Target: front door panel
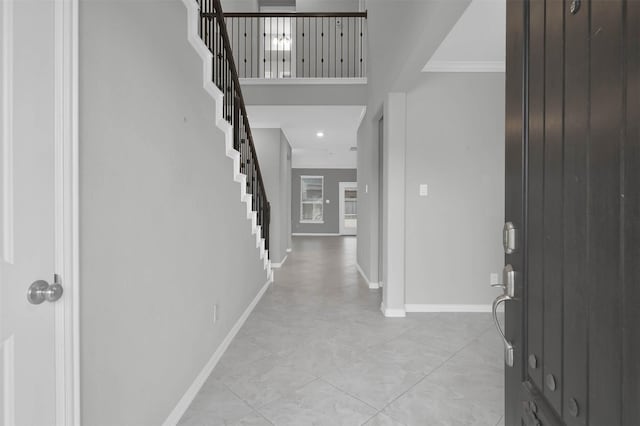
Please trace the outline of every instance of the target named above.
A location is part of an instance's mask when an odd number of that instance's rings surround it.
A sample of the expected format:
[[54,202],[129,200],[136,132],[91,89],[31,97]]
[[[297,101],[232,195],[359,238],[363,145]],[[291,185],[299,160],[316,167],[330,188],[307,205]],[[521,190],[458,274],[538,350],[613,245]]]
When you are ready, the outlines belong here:
[[[507,337],[516,344],[516,363],[506,369],[507,399],[506,425],[579,425],[608,426],[640,424],[639,393],[638,343],[640,327],[637,255],[640,244],[640,197],[636,196],[640,186],[636,170],[640,169],[640,134],[637,124],[640,120],[639,93],[637,89],[640,9],[636,0],[508,0],[507,85],[507,221],[522,221],[522,263],[517,266],[523,277],[517,299],[508,302],[506,313]],[[506,255],[505,262],[517,265],[519,253]]]

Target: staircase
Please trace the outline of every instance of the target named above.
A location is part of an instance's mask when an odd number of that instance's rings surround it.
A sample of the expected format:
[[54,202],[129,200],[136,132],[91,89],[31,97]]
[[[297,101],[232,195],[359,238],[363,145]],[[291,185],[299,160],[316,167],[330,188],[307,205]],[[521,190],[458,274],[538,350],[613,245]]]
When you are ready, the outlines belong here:
[[247,206],[247,218],[252,224],[252,231],[256,238],[256,245],[260,250],[260,255],[263,260],[268,279],[272,279],[271,263],[269,259],[269,241],[270,205],[267,197],[250,127],[237,71],[221,6],[220,0],[183,0],[188,12],[188,40],[203,60],[203,88],[214,98],[216,105],[216,125],[225,133],[226,153],[234,162],[234,180],[240,183],[241,189],[240,199]]

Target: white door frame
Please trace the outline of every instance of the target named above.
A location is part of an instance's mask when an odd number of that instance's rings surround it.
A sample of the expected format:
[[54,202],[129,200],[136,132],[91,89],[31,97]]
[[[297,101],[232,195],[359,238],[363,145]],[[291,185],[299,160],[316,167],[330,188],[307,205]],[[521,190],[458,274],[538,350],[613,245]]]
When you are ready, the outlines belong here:
[[54,34],[55,152],[55,266],[64,287],[64,295],[55,305],[56,426],[80,426],[80,365],[79,302],[79,212],[78,101],[78,79],[79,0],[54,0]]
[[[57,274],[61,276],[65,295],[55,304],[55,386],[56,426],[80,426],[79,383],[79,334],[78,261],[79,257],[78,224],[78,0],[54,0],[54,7],[54,156],[54,179],[55,203],[53,207],[55,234],[54,261]],[[3,168],[6,176],[12,167],[11,149],[13,136],[11,131],[13,120],[13,110],[15,106],[12,95],[13,81],[12,65],[14,54],[14,0],[6,0],[2,2],[3,18],[3,44],[2,49],[3,85],[6,95],[1,109],[5,126],[2,136],[5,151]],[[12,198],[13,186],[9,179],[5,179],[4,195]],[[5,423],[15,421],[12,413],[5,413]],[[3,223],[4,229],[11,229],[10,225]]]
[[357,182],[339,182],[339,216],[340,220],[339,225],[339,231],[340,235],[357,235],[355,234],[346,234],[344,226],[344,206],[345,198],[344,196],[345,188],[358,188]]

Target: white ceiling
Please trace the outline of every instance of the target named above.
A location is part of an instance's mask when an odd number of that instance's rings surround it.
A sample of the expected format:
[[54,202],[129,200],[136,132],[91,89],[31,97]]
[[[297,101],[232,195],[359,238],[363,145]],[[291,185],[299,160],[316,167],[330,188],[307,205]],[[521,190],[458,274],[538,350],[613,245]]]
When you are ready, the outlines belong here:
[[[275,106],[262,106],[247,106],[247,111],[252,128],[281,128],[287,137],[292,147],[292,164],[294,168],[357,168],[357,153],[349,149],[357,145],[357,131],[364,112],[365,106],[293,106],[289,105]],[[317,132],[323,132],[324,136],[320,138],[316,137]]]
[[472,0],[468,7],[424,67],[423,72],[444,71],[504,71],[506,34],[506,0]]

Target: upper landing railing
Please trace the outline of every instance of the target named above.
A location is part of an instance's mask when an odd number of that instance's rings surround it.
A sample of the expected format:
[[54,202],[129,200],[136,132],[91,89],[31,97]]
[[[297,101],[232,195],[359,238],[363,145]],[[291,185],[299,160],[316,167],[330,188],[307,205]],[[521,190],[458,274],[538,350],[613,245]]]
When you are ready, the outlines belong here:
[[197,0],[200,11],[199,33],[201,38],[212,54],[212,79],[215,84],[223,93],[222,112],[223,116],[233,127],[233,138],[235,150],[239,152],[240,160],[240,172],[246,176],[246,193],[252,196],[252,210],[257,213],[257,223],[261,228],[262,237],[265,241],[265,250],[269,249],[270,205],[268,201],[245,105],[239,81],[238,71],[233,56],[228,32],[222,10],[220,0]]
[[366,78],[366,28],[367,12],[350,12],[348,13],[225,13],[224,15],[236,65],[240,78],[267,79],[334,78]]

